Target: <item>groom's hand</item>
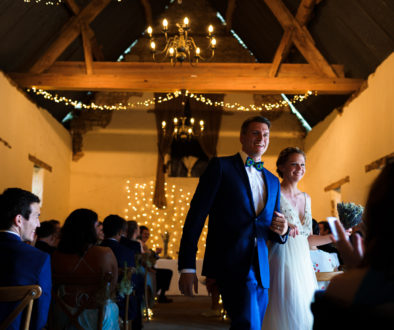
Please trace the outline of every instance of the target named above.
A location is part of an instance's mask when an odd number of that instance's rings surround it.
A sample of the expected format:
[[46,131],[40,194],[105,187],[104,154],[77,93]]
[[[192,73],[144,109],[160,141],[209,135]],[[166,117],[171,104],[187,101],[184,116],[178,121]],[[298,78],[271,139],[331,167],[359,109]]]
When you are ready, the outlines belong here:
[[180,275],[179,284],[179,288],[180,292],[186,296],[193,296],[193,288],[194,286],[194,291],[197,295],[198,291],[198,279],[196,273],[181,273]]
[[279,212],[275,211],[274,214],[270,228],[272,231],[280,235],[283,235],[287,233],[288,229],[288,223],[283,214]]

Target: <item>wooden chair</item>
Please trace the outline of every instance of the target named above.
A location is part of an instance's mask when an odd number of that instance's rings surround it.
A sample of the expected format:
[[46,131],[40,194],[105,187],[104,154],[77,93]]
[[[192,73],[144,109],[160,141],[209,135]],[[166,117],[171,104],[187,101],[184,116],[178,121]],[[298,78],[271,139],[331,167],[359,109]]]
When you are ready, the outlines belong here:
[[[111,272],[104,275],[76,277],[52,275],[52,303],[49,320],[49,329],[55,329],[54,322],[54,310],[57,306],[68,318],[68,322],[80,330],[84,330],[79,322],[78,317],[87,309],[97,309],[98,311],[97,329],[101,330],[103,324],[106,301],[109,297],[109,293],[112,276]],[[74,303],[78,301],[77,305]]]
[[331,279],[338,275],[343,273],[343,271],[334,271],[330,272],[315,272],[317,281],[331,281]]
[[18,286],[0,287],[0,302],[21,302],[16,307],[9,315],[0,325],[0,329],[5,329],[9,327],[9,326],[22,311],[27,307],[25,311],[22,316],[21,325],[21,329],[28,330],[30,323],[33,301],[41,296],[42,290],[39,285],[29,285],[25,286]]

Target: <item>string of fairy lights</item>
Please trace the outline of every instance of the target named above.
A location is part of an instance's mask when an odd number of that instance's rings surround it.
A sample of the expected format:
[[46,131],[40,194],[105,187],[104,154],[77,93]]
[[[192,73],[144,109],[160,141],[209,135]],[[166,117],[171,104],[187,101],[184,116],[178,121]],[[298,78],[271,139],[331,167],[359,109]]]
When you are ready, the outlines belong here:
[[[24,0],[25,3],[30,3],[41,4],[55,6],[59,5],[64,1],[62,0]],[[123,0],[116,0],[116,2],[120,2]]]
[[[150,248],[163,247],[164,245],[163,238],[165,234],[169,235],[168,250],[168,256],[177,260],[177,254],[179,247],[184,221],[189,208],[192,192],[185,188],[180,187],[175,184],[171,184],[165,183],[165,195],[167,199],[167,207],[160,209],[153,204],[154,186],[154,180],[147,183],[139,182],[131,182],[134,180],[127,180],[125,189],[127,198],[127,205],[124,211],[124,216],[126,220],[135,220],[140,225],[147,226],[150,230],[151,235],[147,244]],[[197,259],[202,259],[205,249],[207,230],[207,225],[205,225],[198,245]]]
[[258,105],[251,104],[249,105],[243,105],[237,102],[212,101],[209,97],[199,94],[192,93],[187,90],[168,93],[164,96],[147,98],[141,101],[122,103],[122,102],[110,105],[104,104],[97,104],[93,102],[87,104],[83,102],[55,94],[53,94],[45,90],[33,87],[26,90],[31,93],[57,103],[62,103],[68,106],[72,106],[77,109],[96,110],[122,111],[153,106],[156,102],[158,103],[167,102],[179,97],[184,96],[209,106],[223,109],[229,111],[260,111],[267,110],[267,111],[280,109],[280,108],[289,106],[289,104],[296,104],[304,101],[312,95],[317,95],[317,92],[308,91],[304,94],[295,95],[287,100],[281,100],[273,103],[269,102]]

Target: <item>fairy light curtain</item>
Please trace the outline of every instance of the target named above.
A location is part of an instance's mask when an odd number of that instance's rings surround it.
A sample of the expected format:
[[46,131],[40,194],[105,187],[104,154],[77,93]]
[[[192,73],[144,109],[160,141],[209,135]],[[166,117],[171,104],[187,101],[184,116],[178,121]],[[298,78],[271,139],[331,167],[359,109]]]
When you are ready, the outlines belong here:
[[[156,176],[155,189],[153,201],[156,206],[161,209],[167,205],[164,188],[165,182],[165,158],[166,154],[170,154],[172,139],[172,134],[162,134],[162,121],[166,121],[168,133],[173,131],[173,118],[180,115],[183,111],[182,98],[176,98],[168,102],[157,102],[160,96],[165,97],[165,94],[157,94],[155,96],[155,113],[158,142],[158,156]],[[209,159],[216,156],[218,139],[221,121],[222,109],[213,109],[209,106],[196,101],[191,98],[190,103],[192,114],[198,120],[202,119],[205,123],[205,127],[204,134],[197,138],[203,150]],[[224,99],[224,94],[210,94],[209,96],[212,100],[220,102]]]

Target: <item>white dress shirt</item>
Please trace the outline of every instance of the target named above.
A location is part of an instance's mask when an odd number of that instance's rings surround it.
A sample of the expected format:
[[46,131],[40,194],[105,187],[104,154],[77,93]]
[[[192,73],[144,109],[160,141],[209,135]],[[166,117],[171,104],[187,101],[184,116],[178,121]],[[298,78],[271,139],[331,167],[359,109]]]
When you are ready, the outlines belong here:
[[[248,176],[251,189],[252,193],[253,201],[256,213],[259,214],[263,209],[265,205],[266,201],[266,190],[263,176],[262,172],[258,171],[253,165],[249,167],[245,167]],[[245,165],[248,155],[244,151],[240,151],[240,155],[242,159]]]

